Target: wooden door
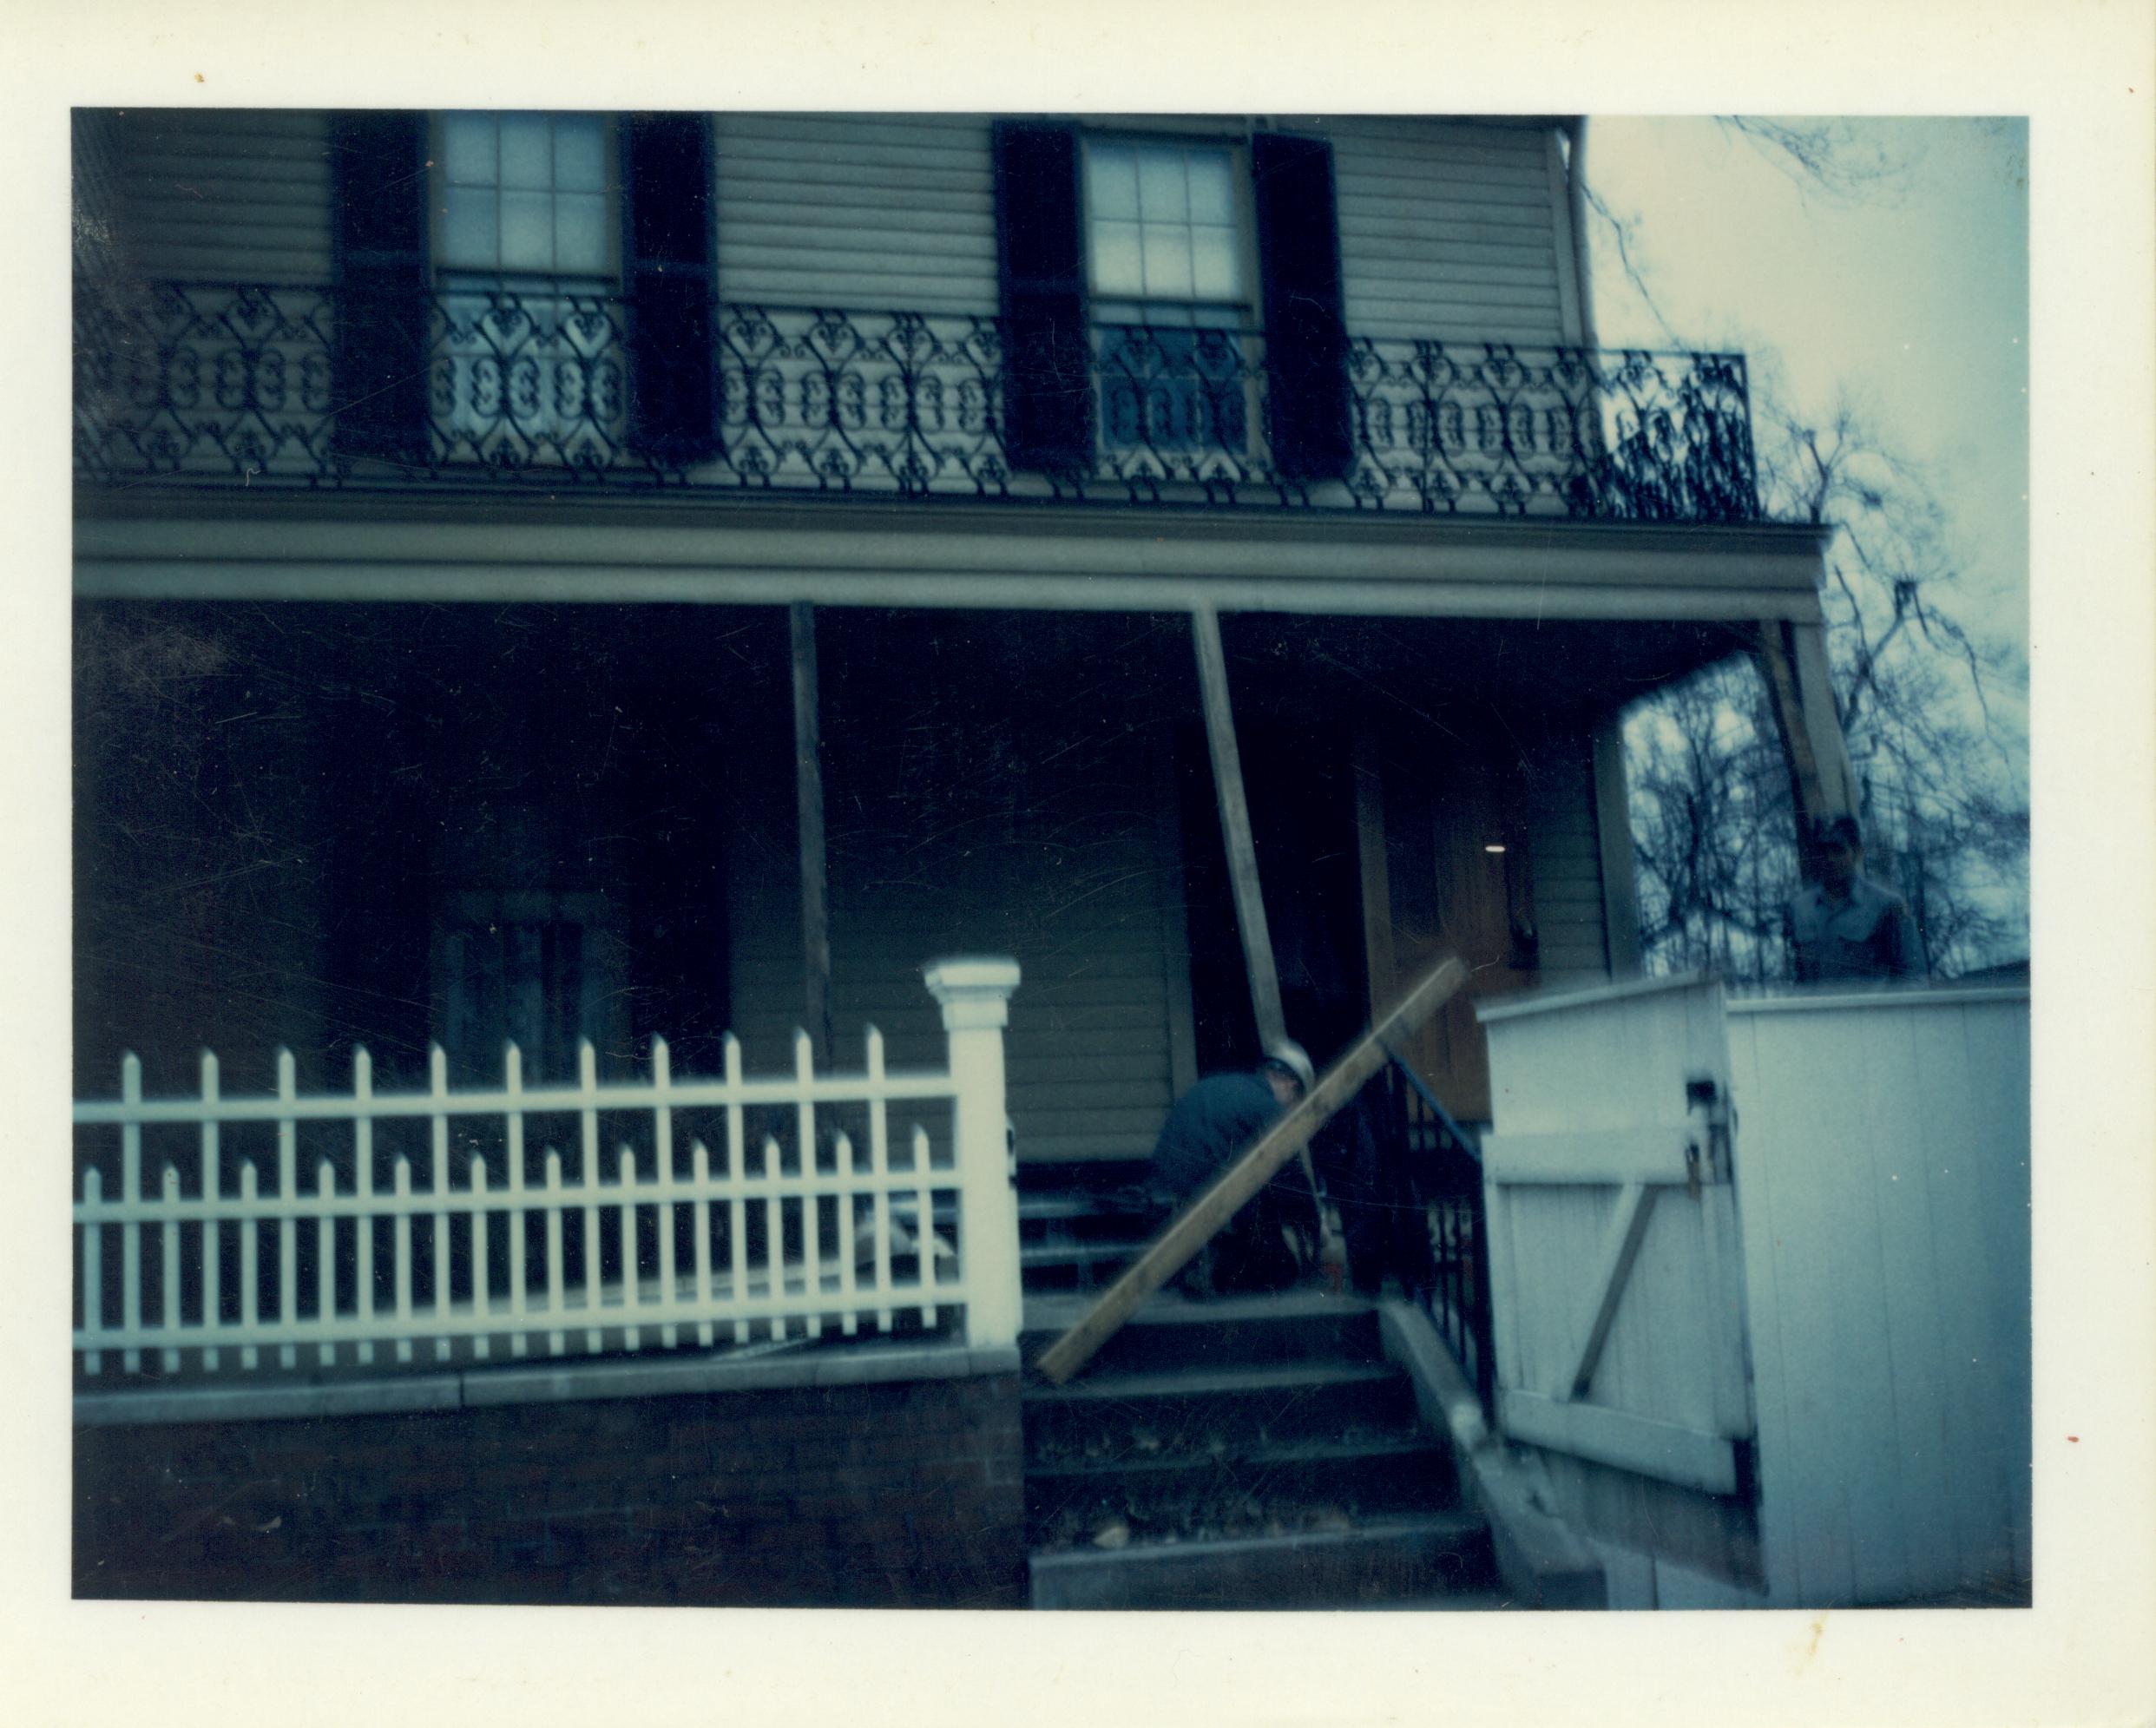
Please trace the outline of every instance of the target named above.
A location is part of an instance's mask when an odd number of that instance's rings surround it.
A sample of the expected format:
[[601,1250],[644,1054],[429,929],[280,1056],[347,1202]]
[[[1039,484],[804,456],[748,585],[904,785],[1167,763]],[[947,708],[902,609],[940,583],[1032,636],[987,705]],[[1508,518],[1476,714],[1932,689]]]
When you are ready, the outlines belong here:
[[1570,1520],[1614,1543],[1757,1589],[1763,1584],[1743,1265],[1738,1231],[1725,1011],[1718,983],[1680,979],[1610,987],[1538,1001],[1485,1004],[1495,1122],[1483,1147],[1501,1429],[1513,1441],[1541,1449]]

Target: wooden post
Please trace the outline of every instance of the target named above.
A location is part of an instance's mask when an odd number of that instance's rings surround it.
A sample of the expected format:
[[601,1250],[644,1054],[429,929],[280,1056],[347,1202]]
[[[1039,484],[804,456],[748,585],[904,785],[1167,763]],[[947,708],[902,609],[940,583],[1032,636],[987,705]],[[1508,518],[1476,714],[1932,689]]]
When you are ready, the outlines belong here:
[[1420,981],[1404,999],[1322,1075],[1309,1093],[1173,1221],[1160,1237],[1034,1365],[1050,1383],[1062,1383],[1077,1372],[1148,1296],[1177,1272],[1353,1095],[1388,1058],[1389,1047],[1423,1023],[1467,981],[1467,969],[1457,958],[1449,957]]
[[1192,621],[1205,719],[1237,921],[1242,943],[1260,1042],[1271,1042],[1286,1035],[1278,981],[1265,912],[1240,765],[1217,614],[1210,606],[1201,604],[1193,608]]
[[805,975],[805,1030],[808,1033],[815,1069],[820,1074],[829,1068],[832,1039],[829,995],[831,958],[828,922],[823,787],[820,759],[820,724],[814,611],[810,604],[798,601],[789,607]]
[[1365,724],[1357,736],[1354,765],[1356,818],[1368,992],[1372,1015],[1390,994],[1397,974],[1381,762],[1372,727]]
[[1758,660],[1789,771],[1796,823],[1799,862],[1805,880],[1816,877],[1817,862],[1811,839],[1811,825],[1822,818],[1852,812],[1855,805],[1853,777],[1833,700],[1822,627],[1765,620],[1759,626]]
[[[1009,957],[966,957],[941,960],[924,969],[926,986],[940,1006],[948,1041],[950,1071],[956,1094],[955,1137],[962,1211],[967,1344],[975,1350],[1015,1344],[1022,1324],[1022,1298],[1015,1170],[1008,1135],[1003,1031],[1009,1022],[1009,1000],[1021,980],[1020,966]],[[928,1194],[923,1193],[920,1219],[924,1281],[932,1285],[932,1219]]]

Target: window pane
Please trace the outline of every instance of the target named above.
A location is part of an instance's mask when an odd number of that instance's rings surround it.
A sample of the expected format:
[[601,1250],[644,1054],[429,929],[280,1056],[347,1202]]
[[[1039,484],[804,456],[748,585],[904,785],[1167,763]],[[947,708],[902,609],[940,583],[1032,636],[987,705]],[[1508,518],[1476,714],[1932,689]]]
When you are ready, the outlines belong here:
[[1238,259],[1234,230],[1226,227],[1194,226],[1191,231],[1192,241],[1193,291],[1199,299],[1220,300],[1239,298]]
[[505,270],[544,272],[553,268],[552,200],[545,192],[505,192],[502,194],[501,266]]
[[1190,220],[1194,223],[1232,226],[1234,221],[1232,179],[1228,154],[1222,151],[1204,150],[1190,152],[1187,161]]
[[1134,220],[1138,214],[1138,193],[1134,153],[1127,146],[1089,145],[1087,153],[1088,187],[1091,214],[1099,219]]
[[1135,294],[1144,292],[1140,252],[1139,228],[1136,223],[1100,220],[1092,227],[1092,286],[1096,293]]
[[1180,222],[1187,219],[1188,211],[1182,152],[1147,148],[1140,154],[1139,165],[1140,213],[1147,222],[1173,221]]
[[496,122],[493,115],[460,112],[444,115],[444,177],[451,185],[492,185],[496,178]]
[[603,123],[596,115],[555,115],[554,122],[554,184],[558,191],[595,193],[604,190]]
[[1093,293],[1145,293],[1145,273],[1139,264],[1139,225],[1134,222],[1095,222],[1093,226]]
[[505,114],[500,117],[500,183],[505,187],[543,189],[551,184],[551,152],[548,116],[538,114]]
[[455,268],[491,268],[496,266],[497,220],[495,193],[489,189],[452,186],[446,190],[443,233],[443,264]]
[[595,275],[604,273],[608,260],[604,219],[605,199],[597,194],[558,194],[555,200],[555,269],[565,274]]
[[1148,224],[1143,228],[1144,291],[1146,294],[1186,299],[1193,297],[1193,279],[1187,229],[1177,227],[1156,227]]

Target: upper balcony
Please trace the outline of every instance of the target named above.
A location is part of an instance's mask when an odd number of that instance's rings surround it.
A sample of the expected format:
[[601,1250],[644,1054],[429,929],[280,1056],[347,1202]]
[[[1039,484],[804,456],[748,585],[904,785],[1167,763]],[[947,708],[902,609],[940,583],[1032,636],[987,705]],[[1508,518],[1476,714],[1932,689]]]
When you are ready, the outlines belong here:
[[632,309],[622,297],[569,291],[437,290],[424,298],[424,328],[409,334],[415,368],[397,387],[406,424],[391,427],[378,402],[344,407],[333,381],[341,307],[328,288],[175,282],[77,285],[75,459],[79,498],[152,488],[385,492],[753,494],[928,501],[967,500],[1703,523],[1758,521],[1747,380],[1742,356],[1373,338],[1349,331],[1339,405],[1346,443],[1323,479],[1272,453],[1282,392],[1310,389],[1267,365],[1265,336],[1258,330],[1094,325],[1085,372],[1089,456],[1020,464],[1008,409],[1006,325],[996,317],[715,304],[710,307],[712,437],[687,443],[639,437],[634,399],[658,370],[632,364]]

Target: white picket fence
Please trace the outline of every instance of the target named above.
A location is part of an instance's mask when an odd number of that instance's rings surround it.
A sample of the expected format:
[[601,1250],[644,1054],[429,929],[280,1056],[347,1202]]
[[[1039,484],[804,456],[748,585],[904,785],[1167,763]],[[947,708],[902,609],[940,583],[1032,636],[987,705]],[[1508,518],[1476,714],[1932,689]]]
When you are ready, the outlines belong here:
[[[862,1072],[815,1074],[804,1035],[790,1076],[744,1077],[738,1042],[726,1039],[721,1078],[675,1077],[664,1041],[654,1040],[647,1080],[601,1085],[587,1041],[575,1086],[524,1086],[519,1050],[508,1046],[500,1088],[451,1091],[438,1047],[425,1092],[376,1094],[364,1049],[349,1094],[299,1095],[291,1053],[279,1051],[274,1095],[222,1097],[215,1055],[203,1055],[199,1097],[143,1099],[139,1061],[123,1058],[121,1098],[76,1104],[86,1166],[75,1212],[80,1309],[73,1338],[84,1375],[141,1374],[152,1357],[161,1375],[495,1359],[935,1329],[958,1317],[970,1346],[1013,1344],[1020,1305],[1016,1207],[1004,1102],[1002,1030],[1020,969],[1011,960],[967,958],[925,969],[949,1036],[946,1072],[887,1072],[880,1035],[868,1028]],[[117,1133],[117,1195],[106,1192],[112,1133]],[[262,1164],[274,1157],[274,1190],[265,1193]],[[233,1155],[250,1136],[264,1155]],[[313,1181],[302,1186],[304,1138]]]

